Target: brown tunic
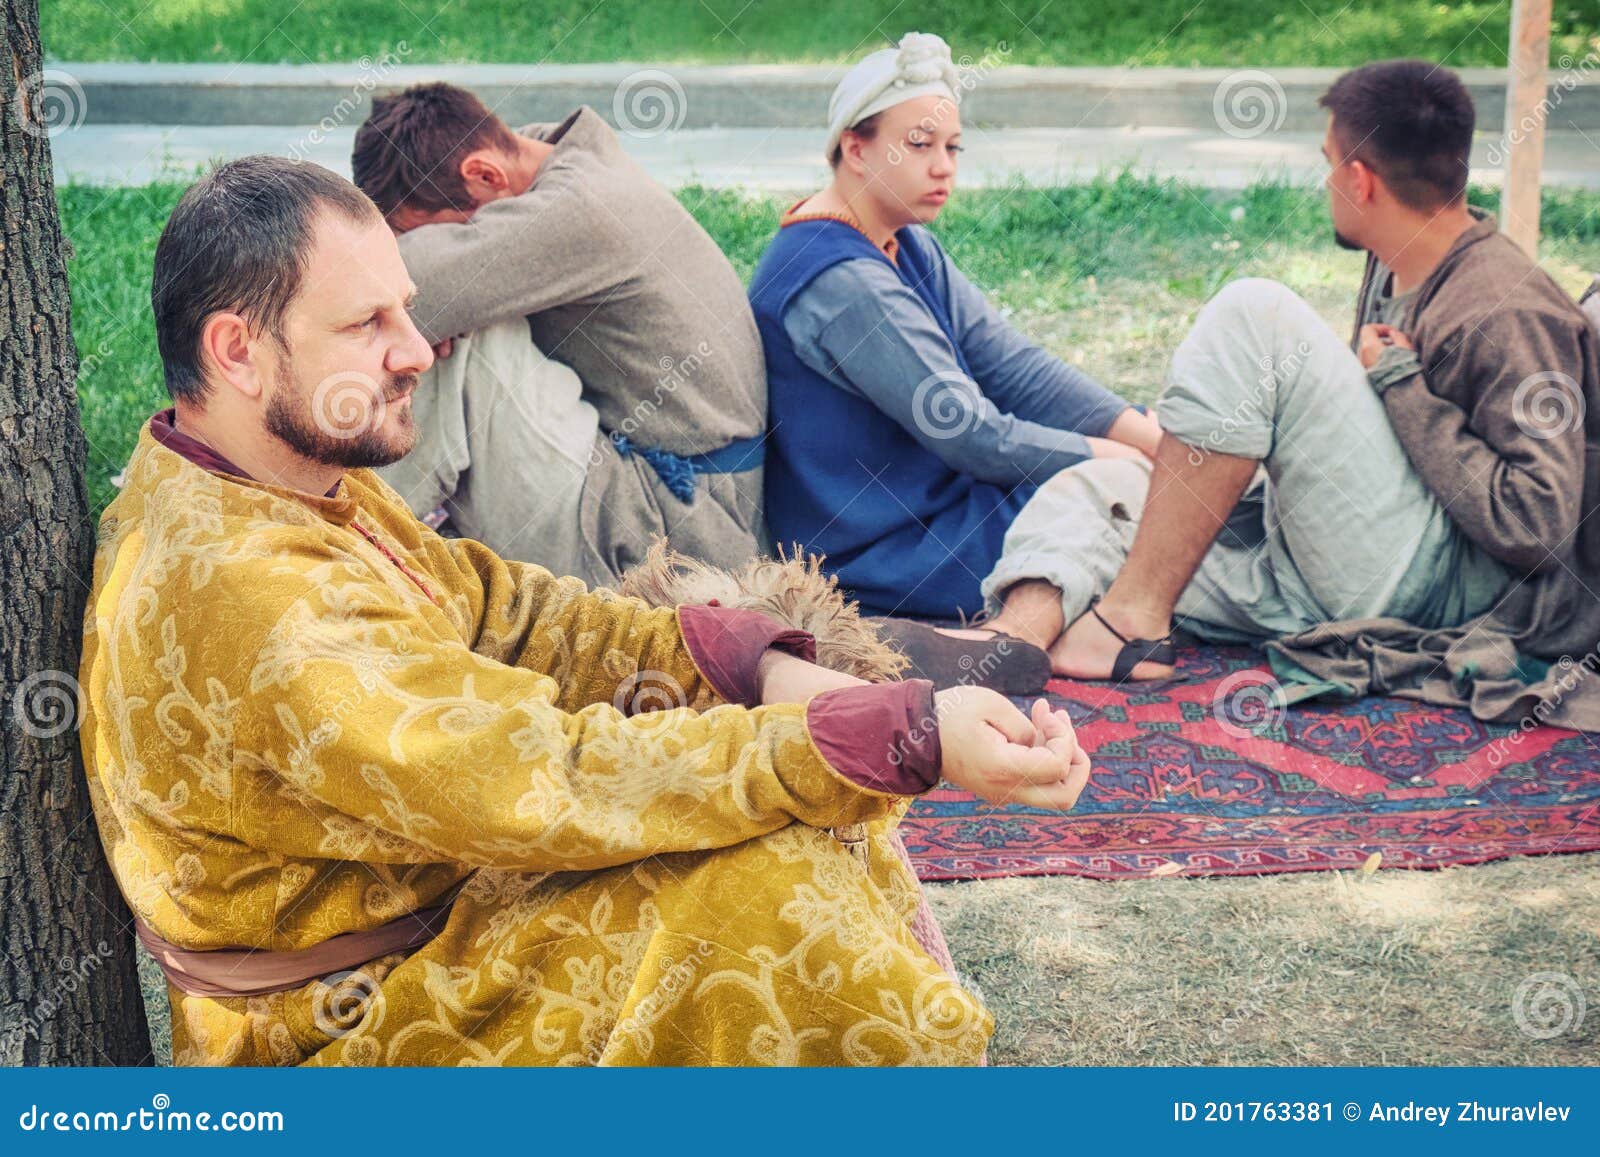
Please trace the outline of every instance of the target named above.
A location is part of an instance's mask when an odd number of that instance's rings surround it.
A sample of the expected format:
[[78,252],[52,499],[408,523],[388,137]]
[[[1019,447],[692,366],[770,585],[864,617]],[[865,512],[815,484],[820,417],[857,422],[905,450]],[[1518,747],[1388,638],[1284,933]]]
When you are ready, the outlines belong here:
[[[1529,718],[1584,729],[1600,729],[1600,521],[1593,516],[1600,503],[1600,337],[1572,299],[1488,218],[1481,215],[1417,291],[1406,331],[1419,351],[1420,371],[1385,388],[1383,396],[1390,420],[1413,465],[1466,535],[1517,572],[1517,581],[1490,612],[1459,627],[1429,631],[1392,619],[1331,623],[1269,645],[1276,667],[1323,690],[1396,695],[1470,707],[1477,717],[1501,722]],[[1359,301],[1365,301],[1380,266],[1370,257]]]

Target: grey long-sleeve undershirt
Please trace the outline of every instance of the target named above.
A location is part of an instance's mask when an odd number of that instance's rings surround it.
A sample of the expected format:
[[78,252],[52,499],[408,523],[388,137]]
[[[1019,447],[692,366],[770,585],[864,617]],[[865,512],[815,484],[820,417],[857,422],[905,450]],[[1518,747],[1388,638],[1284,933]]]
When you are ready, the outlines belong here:
[[952,344],[915,293],[889,266],[872,259],[852,259],[828,268],[792,301],[784,319],[785,328],[803,362],[837,386],[870,400],[952,468],[993,484],[1041,483],[1057,471],[1091,457],[1085,436],[1103,436],[1129,404],[1090,378],[1023,337],[941,251],[934,289],[942,292],[971,375],[963,373]]

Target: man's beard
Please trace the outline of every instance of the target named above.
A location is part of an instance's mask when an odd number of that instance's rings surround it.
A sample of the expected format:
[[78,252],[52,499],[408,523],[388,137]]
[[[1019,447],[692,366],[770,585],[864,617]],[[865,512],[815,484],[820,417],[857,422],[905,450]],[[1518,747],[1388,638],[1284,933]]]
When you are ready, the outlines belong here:
[[1365,246],[1351,239],[1336,229],[1332,232],[1336,243],[1340,248],[1351,251],[1361,251],[1365,250]]
[[398,410],[400,433],[392,440],[386,440],[383,429],[387,408],[416,389],[418,375],[390,375],[385,382],[381,405],[375,409],[368,393],[354,385],[362,379],[357,375],[329,379],[311,394],[297,389],[289,365],[280,366],[275,391],[264,413],[265,429],[303,457],[319,464],[347,469],[386,466],[404,457],[414,447],[417,437],[410,405]]

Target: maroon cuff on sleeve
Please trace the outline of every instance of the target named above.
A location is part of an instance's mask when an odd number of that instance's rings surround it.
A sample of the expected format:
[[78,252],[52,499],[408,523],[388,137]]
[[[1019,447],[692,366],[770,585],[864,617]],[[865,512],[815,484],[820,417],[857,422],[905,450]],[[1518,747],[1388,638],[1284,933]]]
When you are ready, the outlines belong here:
[[813,743],[836,771],[863,787],[886,793],[915,796],[938,784],[942,757],[932,682],[923,678],[902,682],[840,688],[813,696],[807,706],[807,722]]
[[749,707],[760,706],[758,670],[762,656],[772,647],[810,662],[816,662],[816,639],[808,632],[788,627],[760,612],[714,605],[681,605],[677,612],[682,636],[693,662],[721,698],[729,702]]

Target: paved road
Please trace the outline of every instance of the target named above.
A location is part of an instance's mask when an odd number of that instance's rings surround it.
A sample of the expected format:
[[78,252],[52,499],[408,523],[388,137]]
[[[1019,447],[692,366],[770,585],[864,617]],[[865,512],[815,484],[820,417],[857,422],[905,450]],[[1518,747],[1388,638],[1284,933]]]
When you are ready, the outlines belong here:
[[[1036,186],[1069,183],[1126,167],[1141,175],[1173,175],[1213,188],[1239,188],[1269,176],[1309,185],[1321,180],[1324,169],[1318,132],[1276,132],[1250,138],[1193,128],[1048,128],[968,129],[960,182],[969,187],[1005,185],[1021,179]],[[143,185],[164,175],[183,180],[210,159],[265,152],[311,159],[347,175],[353,126],[329,130],[292,126],[172,126],[90,123],[58,131],[52,140],[57,180]],[[817,187],[826,176],[818,132],[806,129],[725,128],[622,135],[624,145],[655,178],[672,187],[690,183],[768,191],[805,191]],[[1600,137],[1578,132],[1556,132],[1547,137],[1545,179],[1547,185],[1600,187]],[[1474,159],[1474,179],[1498,183],[1503,165],[1494,136],[1482,135]]]

